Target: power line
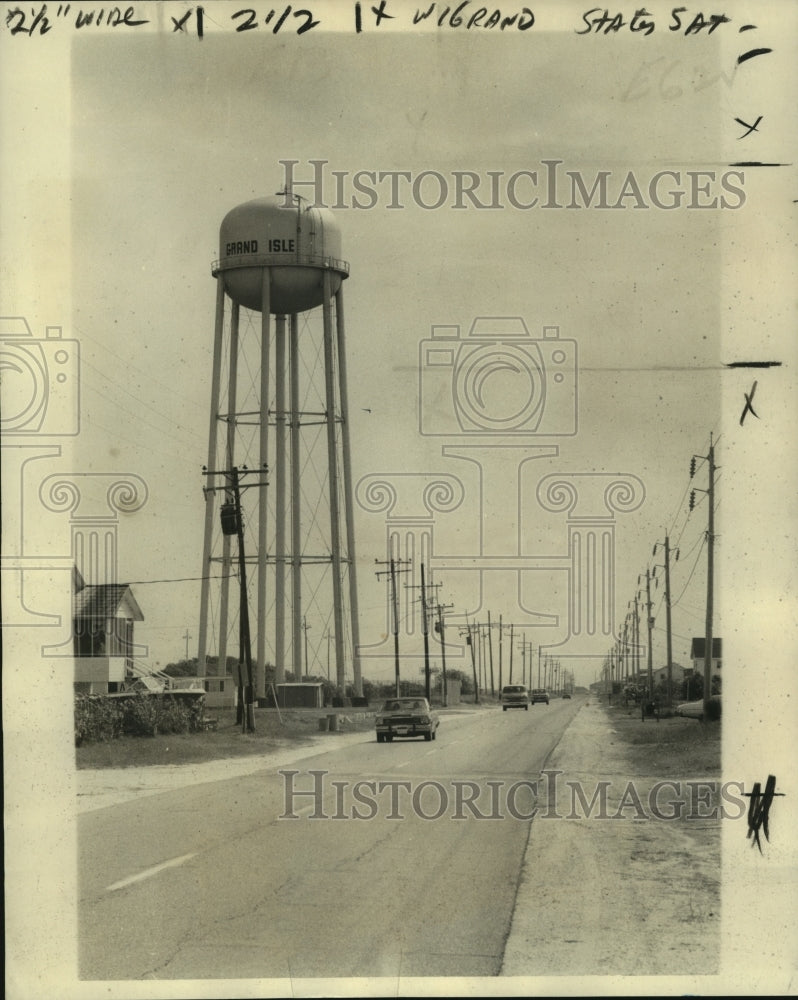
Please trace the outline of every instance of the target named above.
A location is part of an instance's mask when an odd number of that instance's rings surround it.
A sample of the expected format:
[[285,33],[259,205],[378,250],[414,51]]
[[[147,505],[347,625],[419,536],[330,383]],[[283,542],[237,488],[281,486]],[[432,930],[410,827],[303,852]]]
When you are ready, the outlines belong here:
[[197,577],[168,578],[153,580],[143,580],[127,581],[128,585],[138,585],[184,582],[191,582],[215,579],[223,579],[223,576],[199,576]]

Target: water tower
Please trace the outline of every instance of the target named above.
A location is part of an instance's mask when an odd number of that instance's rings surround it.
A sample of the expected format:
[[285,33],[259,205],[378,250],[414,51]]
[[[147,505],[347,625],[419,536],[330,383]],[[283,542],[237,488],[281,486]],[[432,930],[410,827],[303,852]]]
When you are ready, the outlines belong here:
[[[237,571],[230,536],[220,529],[220,506],[231,498],[226,490],[232,469],[268,470],[266,477],[241,475],[241,510],[246,538],[245,574],[253,589],[255,688],[258,699],[265,697],[264,665],[273,662],[278,683],[290,668],[296,678],[330,671],[330,648],[334,645],[334,675],[329,676],[342,696],[348,678],[361,696],[352,481],[348,415],[343,288],[349,269],[342,257],[340,229],[330,212],[312,206],[290,191],[240,204],[225,216],[220,227],[220,256],[211,269],[217,284],[199,635],[199,673],[205,674],[207,655],[237,656],[238,607],[228,591]],[[315,632],[309,648],[308,630]]]

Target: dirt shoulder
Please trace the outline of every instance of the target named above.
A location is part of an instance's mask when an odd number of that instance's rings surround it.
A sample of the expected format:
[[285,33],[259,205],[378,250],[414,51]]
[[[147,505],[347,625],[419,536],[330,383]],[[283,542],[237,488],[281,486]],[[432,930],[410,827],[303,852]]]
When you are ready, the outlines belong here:
[[502,972],[506,976],[596,975],[697,976],[717,973],[720,960],[721,816],[719,806],[720,764],[720,726],[679,718],[641,721],[639,712],[599,703],[592,697],[583,705],[549,759],[539,793],[539,812],[533,821]]

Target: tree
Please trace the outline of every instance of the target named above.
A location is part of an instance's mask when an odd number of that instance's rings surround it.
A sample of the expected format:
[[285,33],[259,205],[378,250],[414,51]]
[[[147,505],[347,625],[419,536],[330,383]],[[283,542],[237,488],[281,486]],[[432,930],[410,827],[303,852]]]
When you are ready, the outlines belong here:
[[173,677],[197,676],[198,664],[197,658],[187,660],[183,659],[174,663],[169,663],[163,668],[163,672]]

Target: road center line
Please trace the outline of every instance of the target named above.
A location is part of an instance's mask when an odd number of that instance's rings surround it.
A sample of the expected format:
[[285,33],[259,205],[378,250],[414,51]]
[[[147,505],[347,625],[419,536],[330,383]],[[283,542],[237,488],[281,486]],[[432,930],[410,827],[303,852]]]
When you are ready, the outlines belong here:
[[129,876],[107,887],[104,891],[109,892],[115,891],[150,877],[165,869],[178,866],[196,856],[196,851],[179,857],[168,860],[134,875]]

